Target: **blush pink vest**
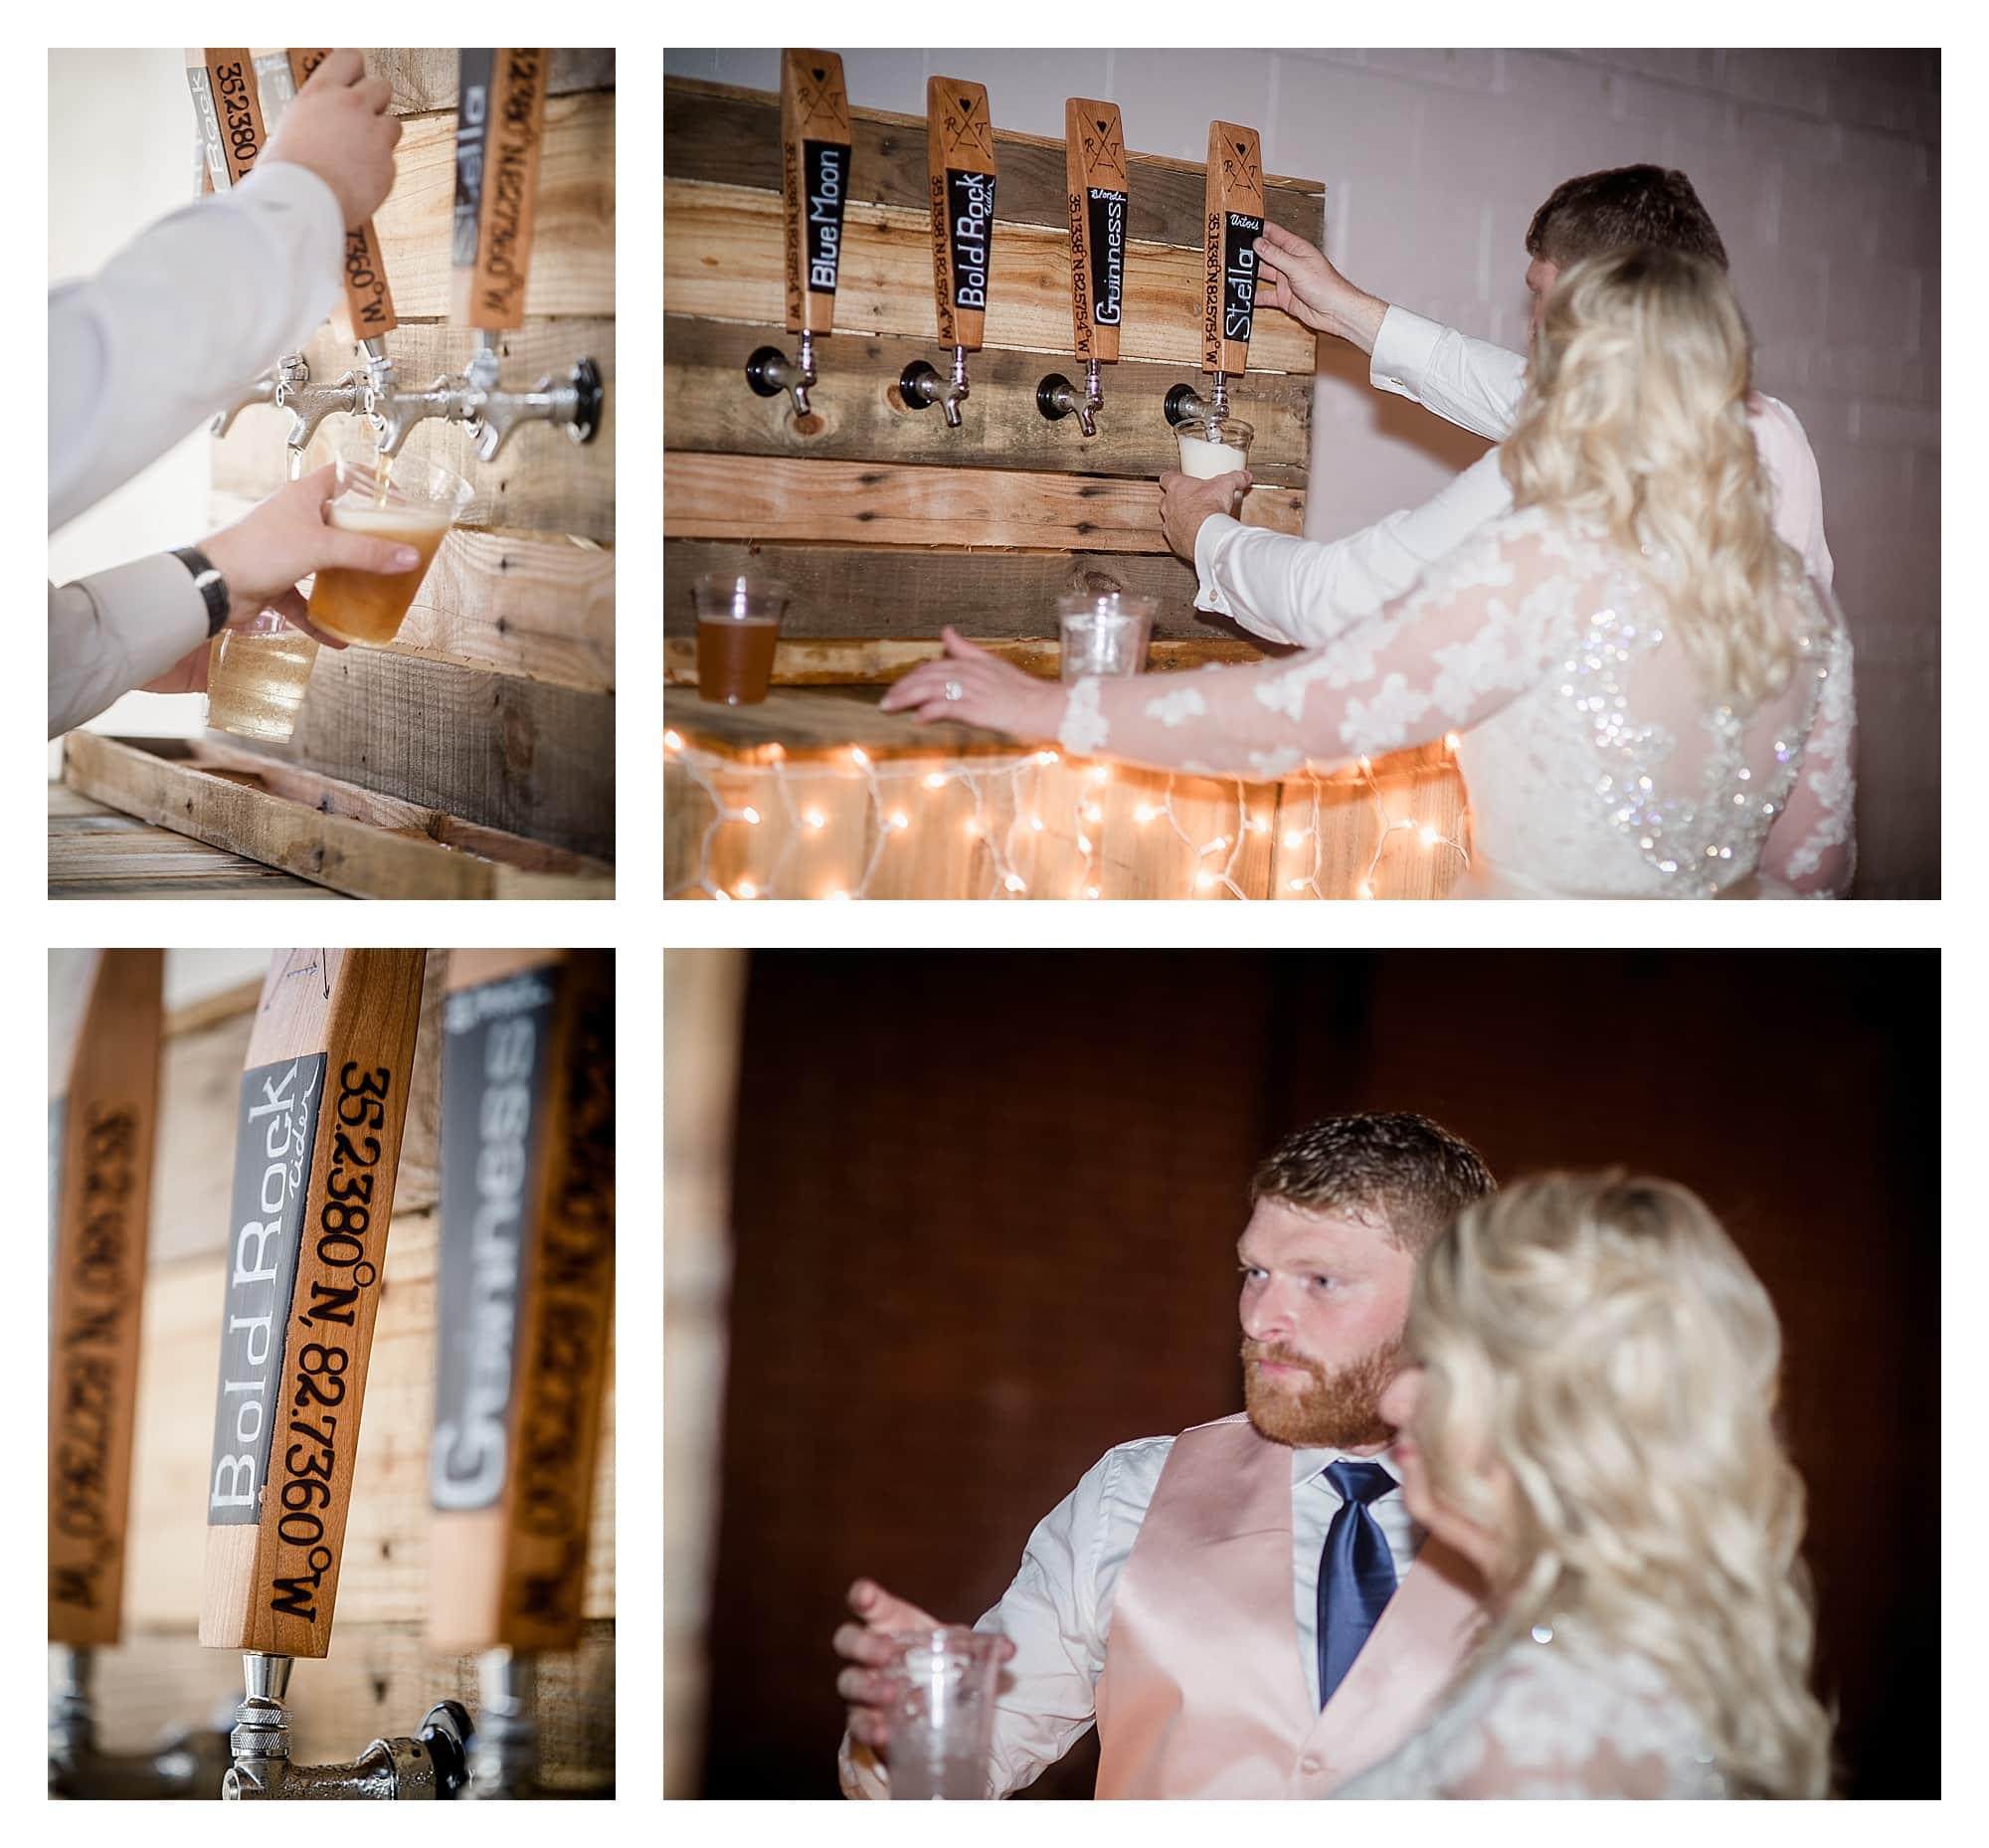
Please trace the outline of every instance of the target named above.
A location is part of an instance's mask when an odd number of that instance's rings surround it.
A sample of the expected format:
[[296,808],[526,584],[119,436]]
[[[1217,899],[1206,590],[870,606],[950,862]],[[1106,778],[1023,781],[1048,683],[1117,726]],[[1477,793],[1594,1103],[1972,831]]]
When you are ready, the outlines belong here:
[[1381,1759],[1415,1732],[1466,1650],[1479,1609],[1472,1569],[1441,1542],[1429,1539],[1325,1710],[1315,1710],[1301,1663],[1294,1613],[1291,1449],[1260,1437],[1242,1413],[1183,1432],[1175,1442],[1118,1584],[1095,1706],[1102,1753],[1097,1797],[1318,1797]]

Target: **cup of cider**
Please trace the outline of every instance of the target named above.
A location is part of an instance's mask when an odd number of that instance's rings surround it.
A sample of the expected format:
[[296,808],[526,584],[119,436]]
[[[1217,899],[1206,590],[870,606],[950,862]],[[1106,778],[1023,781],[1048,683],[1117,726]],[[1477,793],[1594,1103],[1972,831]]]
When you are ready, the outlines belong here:
[[764,702],[769,689],[782,618],[791,597],[787,585],[753,573],[712,573],[699,576],[692,587],[697,619],[698,690],[701,701],[735,704]]
[[312,625],[350,644],[380,647],[393,641],[451,525],[463,514],[474,494],[469,484],[446,466],[405,457],[385,458],[368,441],[351,440],[336,456],[336,485],[325,516],[332,527],[412,547],[419,555],[417,566],[403,573],[380,573],[329,567],[318,570],[307,606]]

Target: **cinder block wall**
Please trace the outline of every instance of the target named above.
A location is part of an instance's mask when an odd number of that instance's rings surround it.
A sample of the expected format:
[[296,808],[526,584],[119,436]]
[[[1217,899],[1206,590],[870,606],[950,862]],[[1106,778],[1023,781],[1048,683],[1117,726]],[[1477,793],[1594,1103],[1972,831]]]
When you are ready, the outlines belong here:
[[[1759,347],[1758,382],[1801,416],[1820,463],[1837,588],[1859,647],[1862,894],[1933,897],[1939,892],[1939,53],[1905,51],[876,51],[843,54],[853,103],[920,114],[926,77],[936,70],[985,82],[997,123],[1026,132],[1061,135],[1065,96],[1092,92],[1121,102],[1131,147],[1200,160],[1214,114],[1259,126],[1268,170],[1327,181],[1329,255],[1360,285],[1481,337],[1520,347],[1526,323],[1524,233],[1535,209],[1561,178],[1645,159],[1685,168],[1719,226]],[[1484,446],[1366,385],[1364,359],[1336,341],[1323,345],[1308,522],[1314,536],[1336,536],[1427,497]],[[770,90],[778,88],[778,51],[668,51],[667,72]]]

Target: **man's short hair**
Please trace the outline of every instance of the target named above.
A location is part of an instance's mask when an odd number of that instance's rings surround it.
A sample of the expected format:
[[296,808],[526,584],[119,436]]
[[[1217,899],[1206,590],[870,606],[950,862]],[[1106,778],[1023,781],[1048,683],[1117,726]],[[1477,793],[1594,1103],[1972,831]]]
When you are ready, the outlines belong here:
[[1636,246],[1650,246],[1708,258],[1723,272],[1729,267],[1725,249],[1710,217],[1685,173],[1652,165],[1633,165],[1572,178],[1557,186],[1533,218],[1525,241],[1528,254],[1564,269],[1582,259]]
[[1332,1212],[1374,1219],[1392,1244],[1418,1257],[1466,1205],[1495,1192],[1498,1185],[1482,1157],[1468,1144],[1426,1117],[1410,1113],[1365,1113],[1327,1118],[1287,1135],[1257,1167],[1251,1182],[1251,1202],[1274,1199],[1309,1212]]

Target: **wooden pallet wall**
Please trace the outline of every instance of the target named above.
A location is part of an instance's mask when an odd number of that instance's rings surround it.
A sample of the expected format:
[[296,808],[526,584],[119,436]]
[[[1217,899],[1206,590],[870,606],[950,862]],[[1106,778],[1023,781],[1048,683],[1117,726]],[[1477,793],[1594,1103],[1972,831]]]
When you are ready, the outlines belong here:
[[[811,417],[797,420],[790,398],[760,399],[747,387],[742,367],[760,344],[796,350],[784,327],[778,96],[690,80],[665,80],[664,240],[665,635],[677,644],[695,636],[688,585],[699,572],[754,565],[795,588],[783,638],[804,645],[844,638],[936,638],[944,621],[984,639],[1054,636],[1054,597],[1066,589],[1119,587],[1160,599],[1156,637],[1233,643],[1242,632],[1192,610],[1193,568],[1171,556],[1160,528],[1157,478],[1177,457],[1161,404],[1175,383],[1207,384],[1198,368],[1203,168],[1191,162],[1130,154],[1129,243],[1121,362],[1106,366],[1097,437],[1085,440],[1073,417],[1051,424],[1034,408],[1035,383],[1050,371],[1083,383],[1072,340],[1063,141],[995,132],[997,185],[985,350],[971,355],[963,429],[949,430],[939,409],[905,410],[896,383],[907,362],[949,363],[936,338],[923,118],[856,109],[834,334],[817,342]],[[1302,531],[1316,340],[1284,314],[1258,316],[1248,377],[1231,385],[1234,410],[1256,429],[1246,521]],[[1323,238],[1324,187],[1315,181],[1266,178],[1267,217],[1317,242]],[[1130,145],[1140,138],[1138,97],[1120,99]]]
[[[529,386],[545,373],[561,376],[583,355],[595,358],[606,384],[604,422],[591,444],[577,448],[548,424],[521,427],[492,464],[477,460],[460,427],[427,420],[410,436],[404,454],[451,466],[477,489],[460,527],[450,535],[397,640],[386,649],[321,650],[292,740],[255,747],[318,772],[606,860],[614,858],[615,612],[615,52],[605,50],[553,52],[526,324],[502,338],[505,382]],[[470,330],[448,323],[457,52],[439,50],[367,50],[369,70],[390,80],[403,129],[395,189],[373,219],[401,324],[386,340],[401,379],[417,387],[463,367],[473,347]],[[213,451],[217,519],[231,518],[285,480],[287,414],[260,407],[243,412]],[[324,326],[305,348],[313,379],[335,379],[355,364],[353,349]],[[361,426],[339,415],[323,424],[307,461],[313,466]]]
[[[239,1655],[198,1646],[195,1635],[205,1544],[204,1480],[209,1458],[227,1240],[227,1201],[240,1076],[259,989],[252,985],[168,1016],[161,1070],[161,1114],[141,1339],[123,1640],[101,1657],[97,1678],[101,1741],[109,1750],[142,1749],[164,1728],[195,1719],[242,1689]],[[474,1657],[431,1654],[422,1633],[430,1576],[427,1461],[435,1377],[439,1084],[444,952],[430,953],[393,1224],[390,1229],[332,1648],[324,1661],[299,1662],[291,1688],[296,1755],[302,1762],[346,1757],[379,1734],[411,1731],[434,1701],[458,1697],[476,1709]],[[582,1648],[570,1657],[548,1658],[540,1702],[548,1771],[555,1777],[612,1773],[615,1731],[615,1464],[612,1356],[582,1612],[588,1623]]]

